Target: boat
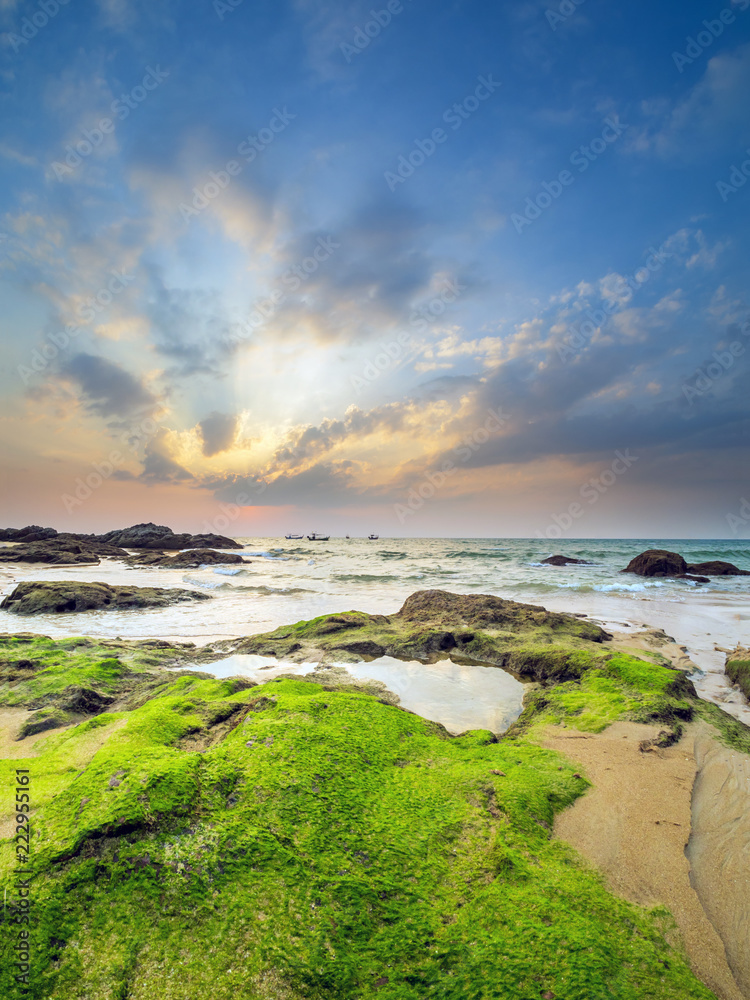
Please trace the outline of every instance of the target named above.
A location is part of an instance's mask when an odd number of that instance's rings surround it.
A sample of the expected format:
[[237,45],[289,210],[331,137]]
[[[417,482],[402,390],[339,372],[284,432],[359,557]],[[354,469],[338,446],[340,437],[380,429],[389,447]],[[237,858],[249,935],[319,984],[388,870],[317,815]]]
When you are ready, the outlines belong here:
[[323,536],[314,532],[306,537],[308,541],[321,541],[326,542],[330,540],[330,536]]
[[301,534],[288,534],[284,536],[286,540],[302,540],[305,536]]
[[379,535],[375,534],[371,534],[368,536],[368,540],[379,540]]

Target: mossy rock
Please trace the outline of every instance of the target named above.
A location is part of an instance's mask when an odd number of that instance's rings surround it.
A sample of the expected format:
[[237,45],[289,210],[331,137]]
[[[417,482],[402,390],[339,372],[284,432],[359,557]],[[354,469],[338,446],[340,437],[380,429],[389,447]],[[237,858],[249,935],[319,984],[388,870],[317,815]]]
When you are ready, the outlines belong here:
[[[480,730],[454,737],[439,725],[382,702],[380,689],[350,684],[341,671],[323,668],[307,678],[279,678],[258,686],[242,678],[220,680],[193,670],[167,671],[218,653],[169,644],[2,635],[0,655],[4,662],[31,661],[22,678],[0,684],[0,706],[23,706],[40,697],[61,704],[79,690],[114,699],[99,715],[45,734],[27,760],[0,760],[0,779],[11,788],[18,766],[31,772],[32,967],[27,995],[34,1000],[244,998],[251,1000],[491,1000],[521,1000],[552,995],[570,1000],[712,1000],[664,934],[664,913],[634,906],[610,894],[597,874],[551,833],[555,817],[589,787],[571,763],[537,743],[536,728],[555,721],[594,731],[622,718],[689,707],[725,728],[725,739],[750,745],[750,730],[697,699],[675,670],[601,647],[603,632],[575,618],[520,611],[515,623],[486,618],[509,611],[467,604],[468,615],[449,621],[444,612],[421,623],[360,614],[332,616],[280,630],[284,642],[388,641],[414,643],[420,626],[431,634],[476,635],[498,656],[537,656],[534,672],[546,671],[545,688],[530,687],[521,721],[503,736]],[[13,935],[0,938],[0,991],[13,1000],[23,994],[13,975]],[[0,869],[8,885],[17,860],[9,839],[0,844]]]
[[385,655],[403,659],[431,662],[447,657],[460,662],[475,662],[505,668],[521,677],[546,683],[576,677],[605,654],[600,645],[610,637],[600,626],[572,615],[550,612],[541,607],[519,603],[488,595],[457,595],[442,591],[421,591],[411,596],[393,616],[371,615],[356,611],[324,616],[231,644],[231,651],[275,656],[281,659],[339,661],[369,660]]
[[24,615],[77,612],[98,609],[135,609],[166,606],[187,601],[210,599],[208,595],[185,589],[148,588],[133,586],[113,586],[103,583],[87,583],[75,581],[28,581],[19,584],[0,604],[0,608],[13,613]]
[[727,656],[725,671],[730,680],[740,688],[746,697],[750,698],[750,650],[739,648]]

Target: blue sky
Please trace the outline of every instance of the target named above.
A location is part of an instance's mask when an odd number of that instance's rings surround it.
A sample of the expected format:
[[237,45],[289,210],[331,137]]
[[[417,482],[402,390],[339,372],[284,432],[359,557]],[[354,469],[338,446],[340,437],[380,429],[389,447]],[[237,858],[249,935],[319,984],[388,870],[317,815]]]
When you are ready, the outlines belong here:
[[8,475],[5,520],[79,530],[150,519],[187,529],[230,522],[232,534],[262,534],[291,529],[390,535],[747,536],[749,366],[748,221],[750,190],[750,2],[621,4],[597,0],[513,3],[256,1],[147,4],[138,0],[0,1],[2,133],[0,139],[0,279],[4,355],[2,441]]

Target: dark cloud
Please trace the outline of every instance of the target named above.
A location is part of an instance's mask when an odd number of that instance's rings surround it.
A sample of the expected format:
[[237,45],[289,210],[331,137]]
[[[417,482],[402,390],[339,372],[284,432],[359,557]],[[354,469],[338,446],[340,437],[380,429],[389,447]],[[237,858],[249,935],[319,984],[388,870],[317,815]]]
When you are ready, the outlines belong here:
[[198,424],[202,440],[202,451],[204,456],[211,457],[229,449],[236,440],[239,422],[238,416],[234,414],[224,414],[214,411]]
[[354,484],[355,463],[345,461],[334,463],[319,463],[299,473],[283,474],[272,480],[264,480],[254,476],[230,476],[202,481],[199,488],[212,490],[215,498],[221,502],[237,504],[241,506],[280,506],[325,507],[345,502],[352,502],[363,497],[363,492]]
[[403,428],[409,406],[408,401],[401,403],[392,403],[364,411],[355,406],[349,407],[343,419],[325,419],[317,426],[312,424],[294,430],[289,434],[285,443],[274,455],[273,466],[294,467],[314,457],[324,454],[336,445],[350,438],[362,437],[380,430],[395,432]]
[[195,479],[191,473],[175,461],[170,451],[167,438],[169,432],[162,430],[150,440],[146,446],[144,460],[144,468],[139,478],[150,485],[179,482]]
[[119,365],[99,356],[79,352],[62,366],[62,374],[77,383],[88,409],[95,414],[105,417],[125,418],[154,408],[158,401],[139,379],[132,375]]

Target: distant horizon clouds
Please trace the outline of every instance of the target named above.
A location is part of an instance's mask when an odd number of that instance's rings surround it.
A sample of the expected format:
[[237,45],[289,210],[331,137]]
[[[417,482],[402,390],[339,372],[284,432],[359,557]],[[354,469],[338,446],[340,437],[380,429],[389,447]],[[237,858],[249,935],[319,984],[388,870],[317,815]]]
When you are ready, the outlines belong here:
[[[187,531],[228,518],[234,533],[273,536],[301,523],[339,533],[534,538],[569,522],[594,537],[750,537],[750,356],[746,336],[750,313],[750,0],[619,5],[576,0],[513,3],[338,0],[166,0],[8,0],[0,6],[0,250],[3,513],[8,527],[34,522],[81,532],[152,520]],[[618,455],[638,456],[622,475],[613,468]]]

